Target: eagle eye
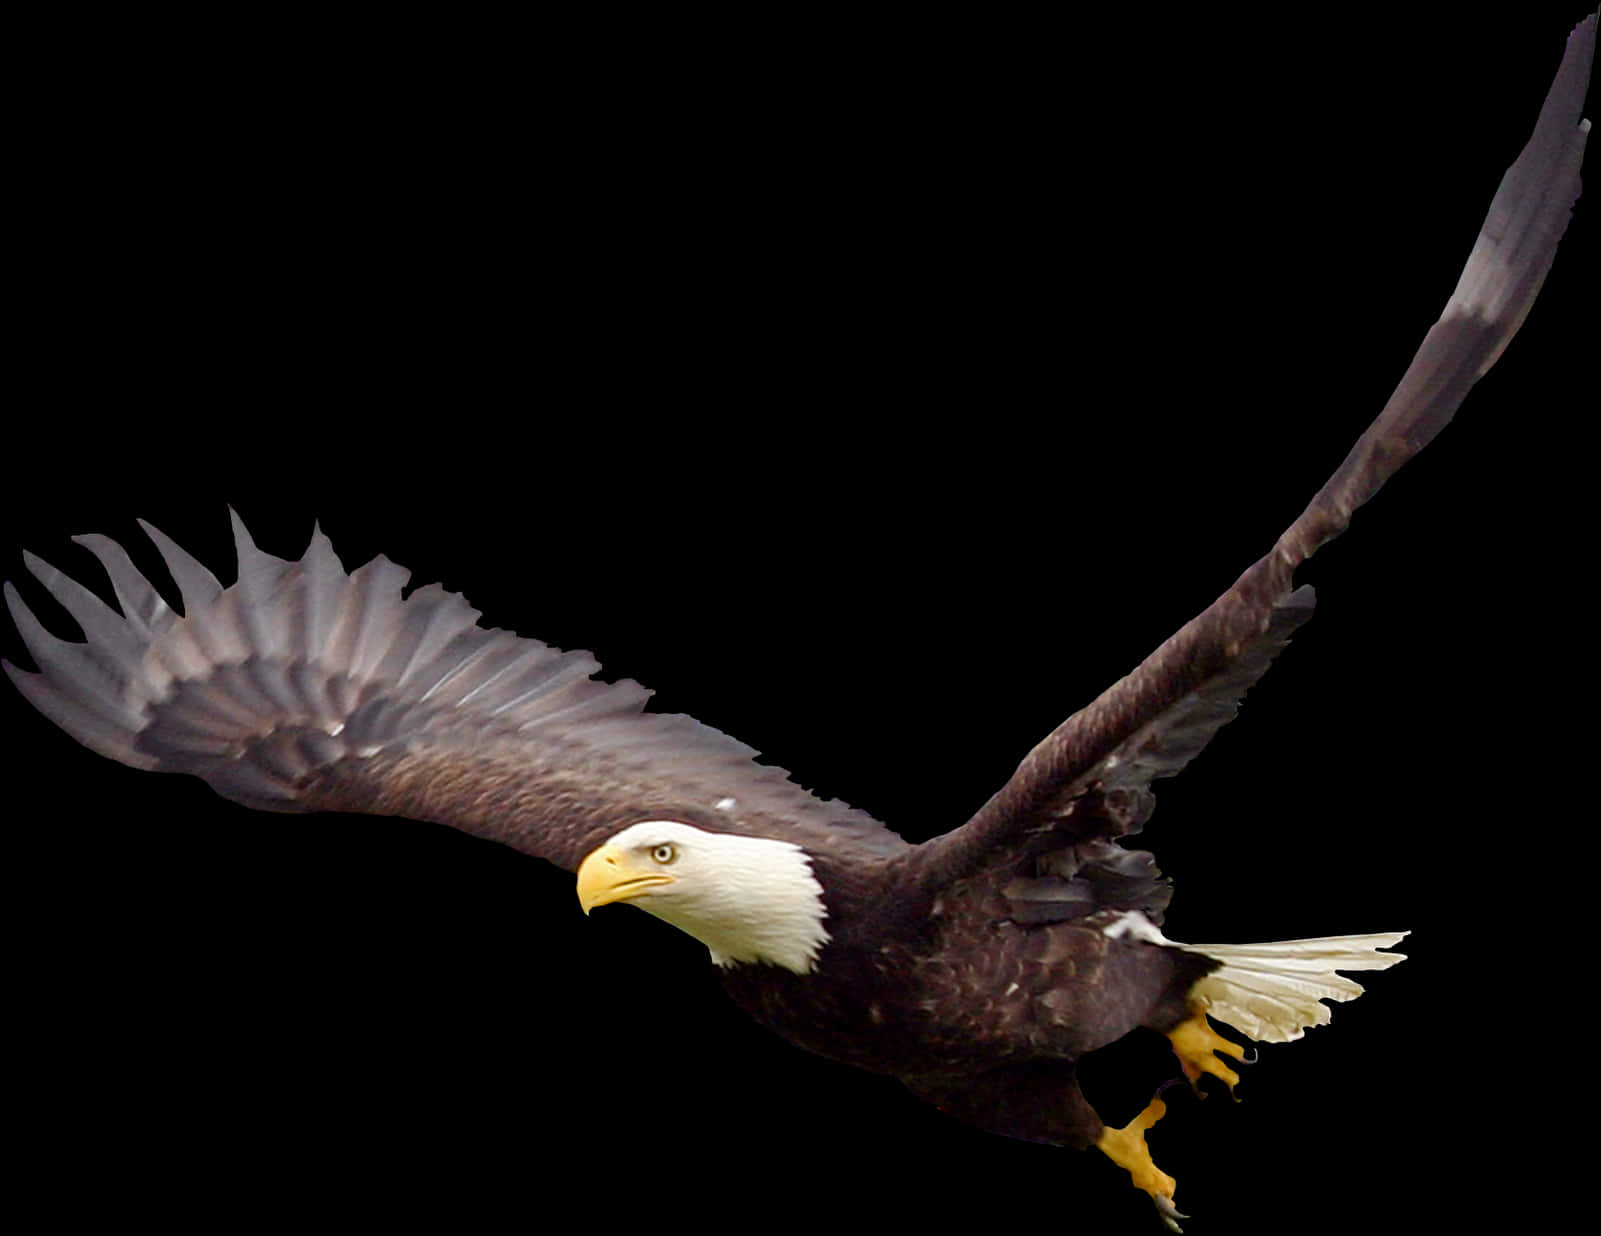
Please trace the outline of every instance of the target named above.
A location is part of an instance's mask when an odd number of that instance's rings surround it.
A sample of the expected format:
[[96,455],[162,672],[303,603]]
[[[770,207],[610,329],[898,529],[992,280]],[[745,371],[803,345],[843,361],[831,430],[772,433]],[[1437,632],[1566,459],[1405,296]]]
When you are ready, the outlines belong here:
[[665,865],[674,862],[677,856],[677,850],[675,846],[664,842],[654,847],[651,852],[651,856],[657,863]]

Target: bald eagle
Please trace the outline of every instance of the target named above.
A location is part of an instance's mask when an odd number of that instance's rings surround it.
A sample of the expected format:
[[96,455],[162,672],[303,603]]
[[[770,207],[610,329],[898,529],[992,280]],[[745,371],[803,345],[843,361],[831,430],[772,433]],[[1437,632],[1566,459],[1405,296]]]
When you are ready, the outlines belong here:
[[576,872],[581,905],[635,904],[701,941],[738,1005],[791,1040],[829,1057],[896,1077],[946,1112],[995,1133],[1105,1151],[1174,1223],[1174,1185],[1149,1157],[1143,1134],[1165,1109],[1160,1097],[1123,1128],[1107,1128],[1078,1091],[1079,1059],[1142,1028],[1166,1035],[1191,1081],[1208,1074],[1232,1088],[1243,1051],[1214,1021],[1261,1042],[1296,1038],[1360,989],[1340,972],[1392,965],[1399,932],[1245,946],[1176,944],[1162,933],[1169,891],[1149,855],[1126,844],[1151,812],[1151,782],[1181,770],[1225,722],[1313,607],[1290,575],[1395,469],[1435,435],[1520,324],[1550,261],[1576,192],[1584,84],[1595,20],[1576,33],[1531,145],[1505,182],[1460,284],[1389,406],[1298,520],[1228,591],[1125,678],[1047,737],[972,821],[932,841],[910,846],[866,815],[807,794],[741,744],[685,717],[645,713],[641,687],[596,682],[591,658],[482,628],[464,600],[433,586],[403,594],[406,574],[383,558],[347,574],[320,531],[297,563],[262,554],[235,519],[239,580],[226,589],[197,560],[151,530],[182,596],[181,618],[111,540],[81,538],[107,570],[120,613],[35,559],[28,565],[85,629],[87,645],[57,641],[9,594],[15,618],[41,673],[7,669],[34,704],[89,747],[134,767],[195,773],[232,800],[270,810],[347,810],[430,819],[511,844]]

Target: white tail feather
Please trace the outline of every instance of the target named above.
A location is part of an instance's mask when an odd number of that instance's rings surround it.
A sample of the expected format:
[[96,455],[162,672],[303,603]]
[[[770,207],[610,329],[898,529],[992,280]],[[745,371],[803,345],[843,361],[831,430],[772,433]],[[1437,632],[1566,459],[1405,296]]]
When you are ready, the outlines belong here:
[[1307,1027],[1328,1023],[1332,1012],[1323,1000],[1348,1001],[1363,993],[1360,985],[1337,971],[1385,969],[1404,959],[1403,954],[1378,951],[1396,945],[1407,932],[1320,938],[1241,945],[1182,945],[1188,951],[1197,952],[1224,963],[1194,986],[1191,995],[1210,1016],[1259,1041],[1286,1042],[1300,1038]]

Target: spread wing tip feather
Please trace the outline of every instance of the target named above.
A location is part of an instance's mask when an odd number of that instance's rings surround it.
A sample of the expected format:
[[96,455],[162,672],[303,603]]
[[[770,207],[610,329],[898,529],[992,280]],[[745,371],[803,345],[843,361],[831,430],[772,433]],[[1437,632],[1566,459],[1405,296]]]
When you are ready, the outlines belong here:
[[1528,142],[1502,178],[1457,285],[1442,314],[1442,320],[1456,316],[1500,323],[1496,344],[1487,351],[1473,376],[1485,373],[1523,322],[1554,260],[1556,250],[1581,191],[1580,168],[1591,125],[1583,114],[1594,50],[1598,15],[1593,13],[1578,24],[1568,37],[1564,54]]

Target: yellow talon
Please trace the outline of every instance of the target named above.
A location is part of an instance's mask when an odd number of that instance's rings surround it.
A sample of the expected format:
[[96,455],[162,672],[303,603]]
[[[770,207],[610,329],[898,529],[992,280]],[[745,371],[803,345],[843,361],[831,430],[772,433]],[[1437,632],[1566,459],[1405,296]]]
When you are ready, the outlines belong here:
[[1192,1017],[1167,1032],[1187,1078],[1195,1085],[1204,1072],[1223,1080],[1231,1092],[1240,1079],[1238,1074],[1221,1061],[1215,1053],[1223,1053],[1241,1061],[1248,1060],[1245,1049],[1213,1030],[1204,1012],[1197,1008]]
[[1165,1103],[1157,1097],[1128,1125],[1120,1129],[1104,1128],[1095,1145],[1116,1164],[1129,1172],[1133,1184],[1150,1195],[1169,1228],[1178,1231],[1177,1219],[1182,1217],[1172,1203],[1176,1185],[1173,1178],[1155,1166],[1145,1141],[1145,1132],[1161,1119],[1166,1110]]

